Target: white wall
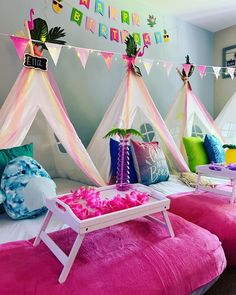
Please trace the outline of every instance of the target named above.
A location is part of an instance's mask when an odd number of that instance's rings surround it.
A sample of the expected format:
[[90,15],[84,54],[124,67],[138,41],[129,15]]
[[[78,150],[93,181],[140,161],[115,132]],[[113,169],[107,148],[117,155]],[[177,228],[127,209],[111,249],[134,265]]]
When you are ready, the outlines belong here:
[[[236,79],[232,80],[231,78],[223,79],[220,77],[219,79],[215,81],[214,90],[214,114],[216,118],[217,116],[224,106],[225,104],[228,100],[233,94],[236,90]],[[219,31],[214,34],[214,64],[218,66],[222,66],[222,48],[227,47],[232,45],[236,45],[236,25],[220,31]]]

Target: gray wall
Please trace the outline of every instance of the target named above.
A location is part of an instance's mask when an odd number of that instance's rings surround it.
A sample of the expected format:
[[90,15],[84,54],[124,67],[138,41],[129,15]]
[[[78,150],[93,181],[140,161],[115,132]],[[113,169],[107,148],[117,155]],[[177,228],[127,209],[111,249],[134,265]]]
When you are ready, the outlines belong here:
[[[232,80],[231,78],[224,79],[220,78],[219,79],[215,81],[214,90],[214,109],[215,117],[218,115],[228,100],[229,100],[236,90],[236,79]],[[236,44],[236,25],[229,28],[219,31],[214,34],[214,51],[215,55],[214,58],[214,62],[217,66],[222,64],[222,50],[224,47],[228,47]]]
[[[62,93],[63,98],[71,119],[78,133],[85,145],[87,145],[119,86],[125,70],[124,64],[119,57],[113,60],[110,72],[108,72],[101,56],[91,55],[84,71],[73,49],[62,49],[57,68],[50,62],[52,70]],[[161,45],[156,45],[152,35],[153,44],[146,52],[145,57],[149,58],[167,60],[182,63],[186,54],[190,54],[192,62],[199,64],[213,64],[213,34],[209,32],[171,17],[160,15],[159,9],[142,5],[138,1],[109,0],[105,1],[106,6],[111,5],[119,9],[123,8],[141,15],[141,28],[130,26],[130,30],[143,32],[152,32],[158,29],[150,29],[146,23],[147,16],[151,13],[159,17],[159,29],[166,28],[170,34],[171,40],[169,44]],[[51,8],[51,0],[46,1],[32,0],[1,0],[0,31],[12,34],[23,28],[23,20],[28,17],[29,10],[32,6],[36,11],[36,17],[42,17],[48,21],[49,27],[58,25],[64,27],[67,33],[66,39],[68,43],[78,46],[119,52],[124,53],[124,45],[109,41],[99,37],[97,31],[94,35],[84,31],[84,19],[81,27],[70,21],[71,7],[64,2],[63,14],[54,14]],[[165,116],[175,95],[181,86],[181,82],[175,70],[173,69],[169,79],[162,67],[153,66],[149,77],[142,68],[144,80],[161,114]],[[0,67],[1,71],[0,84],[0,104],[2,104],[22,67],[22,63],[18,59],[14,48],[8,38],[1,37],[0,48]],[[206,106],[210,113],[213,113],[213,75],[209,75],[201,80],[196,72],[191,78],[193,90]],[[107,12],[105,17],[93,13],[95,0],[91,0],[91,8],[88,13],[99,22],[107,23],[108,27],[114,26],[120,29],[128,29],[127,24],[121,24],[120,20],[115,22],[108,19]],[[67,0],[88,15],[87,9],[78,6],[79,1]]]

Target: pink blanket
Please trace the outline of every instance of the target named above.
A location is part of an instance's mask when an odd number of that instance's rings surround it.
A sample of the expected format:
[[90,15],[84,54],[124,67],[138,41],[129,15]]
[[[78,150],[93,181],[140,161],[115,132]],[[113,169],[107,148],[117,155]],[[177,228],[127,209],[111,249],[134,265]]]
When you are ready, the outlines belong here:
[[208,230],[218,236],[220,240],[225,251],[226,256],[228,265],[236,265],[236,204],[231,205],[229,202],[229,197],[220,196],[212,193],[202,192],[197,193],[193,192],[183,193],[168,196],[171,200],[171,206],[170,211]]
[[[0,295],[6,295],[93,295],[107,294],[124,295],[128,294],[143,295],[156,294],[163,295],[188,295],[196,289],[211,281],[222,273],[226,265],[226,261],[221,244],[216,236],[201,228],[184,220],[180,217],[170,214],[171,219],[176,236],[175,238],[170,238],[165,227],[159,224],[142,218],[88,234],[84,241],[66,282],[61,285],[56,281],[63,267],[42,242],[36,249],[32,247],[31,241],[14,242],[0,245]],[[71,229],[53,233],[53,237],[67,253],[70,248],[75,237]]]

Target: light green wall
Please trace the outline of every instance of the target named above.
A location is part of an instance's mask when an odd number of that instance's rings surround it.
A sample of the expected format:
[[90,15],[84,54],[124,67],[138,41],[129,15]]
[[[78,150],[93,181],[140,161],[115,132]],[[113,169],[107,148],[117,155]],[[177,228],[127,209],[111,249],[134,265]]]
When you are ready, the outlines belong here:
[[[220,77],[219,79],[215,81],[214,88],[214,111],[215,117],[218,115],[228,100],[229,100],[236,90],[236,79],[232,80],[231,78],[223,79]],[[222,64],[222,49],[236,44],[236,25],[229,28],[219,31],[214,34],[214,54],[215,52],[214,60],[214,64],[221,66]]]
[[[108,72],[101,56],[91,55],[84,71],[73,49],[62,49],[57,68],[50,62],[51,67],[62,93],[63,98],[71,119],[78,133],[85,145],[87,145],[115,94],[118,88],[125,70],[124,64],[121,59],[113,60],[110,72]],[[158,46],[154,44],[146,51],[145,58],[168,60],[176,62],[184,62],[184,55],[190,54],[192,62],[199,64],[213,64],[213,34],[209,32],[171,17],[160,15],[159,7],[155,8],[145,5],[140,5],[139,1],[105,0],[106,7],[111,4],[118,9],[122,8],[141,14],[141,26],[138,30],[139,32],[152,31],[146,24],[146,17],[151,13],[158,17],[161,28],[166,27],[170,34],[172,41],[168,44]],[[66,41],[77,46],[108,50],[124,53],[124,45],[99,38],[97,32],[95,34],[84,32],[84,19],[81,28],[70,21],[71,7],[64,2],[63,14],[54,14],[51,8],[52,1],[25,0],[17,1],[1,0],[0,32],[11,33],[23,28],[23,20],[27,18],[31,7],[35,8],[37,16],[44,18],[48,21],[49,27],[58,25],[64,27],[67,33]],[[167,113],[174,97],[182,84],[174,69],[168,79],[162,67],[154,65],[149,77],[141,65],[144,80],[156,105],[163,116]],[[0,48],[0,103],[2,103],[16,79],[22,66],[9,39],[1,37]],[[201,80],[196,72],[191,79],[193,90],[204,103],[210,112],[213,113],[213,77],[210,75]],[[128,28],[126,25],[109,20],[106,13],[105,18],[92,12],[95,0],[91,0],[90,15],[100,22],[106,23],[109,27],[114,26],[120,29]],[[76,7],[80,7],[77,0],[67,0]],[[86,14],[86,9],[80,8]]]

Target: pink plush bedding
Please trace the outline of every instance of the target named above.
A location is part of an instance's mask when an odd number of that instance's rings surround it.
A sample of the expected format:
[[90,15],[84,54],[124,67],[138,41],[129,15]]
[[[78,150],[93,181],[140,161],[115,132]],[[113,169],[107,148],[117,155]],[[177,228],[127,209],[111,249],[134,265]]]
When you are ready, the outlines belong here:
[[[95,295],[106,294],[123,295],[127,294],[138,295],[158,295],[188,295],[198,288],[208,283],[221,274],[225,267],[226,261],[221,244],[216,236],[201,228],[184,220],[180,217],[170,214],[170,216],[176,237],[171,239],[168,235],[166,228],[159,224],[142,218],[88,234],[84,241],[66,282],[61,285],[57,282],[62,266],[42,242],[37,248],[33,248],[30,241],[11,242],[0,246],[0,295]],[[68,252],[76,235],[68,229],[53,234],[54,239]]]
[[229,197],[220,196],[212,193],[204,192],[190,192],[186,193],[180,193],[168,196],[171,200],[171,204],[170,211],[208,230],[218,236],[221,242],[225,252],[227,260],[228,265],[236,265],[236,203],[232,205],[229,202]]

